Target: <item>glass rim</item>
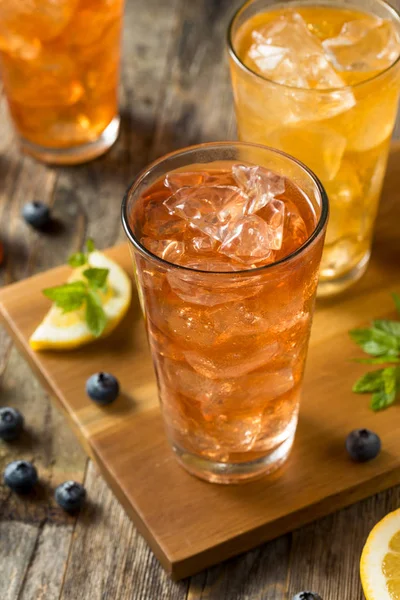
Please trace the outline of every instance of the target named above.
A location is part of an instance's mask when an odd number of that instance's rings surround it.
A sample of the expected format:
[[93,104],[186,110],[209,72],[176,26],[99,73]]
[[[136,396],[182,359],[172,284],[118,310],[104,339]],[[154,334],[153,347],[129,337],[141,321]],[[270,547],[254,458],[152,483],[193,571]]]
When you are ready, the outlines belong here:
[[[244,9],[257,0],[246,0],[234,13],[229,23],[227,31],[227,40],[228,50],[231,57],[237,65],[249,74],[257,78],[261,81],[292,91],[296,90],[304,93],[317,94],[327,94],[336,92],[352,90],[367,84],[380,77],[395,67],[400,61],[400,54],[389,66],[368,78],[351,85],[346,85],[342,87],[337,87],[321,89],[299,87],[277,82],[268,78],[245,65],[235,50],[232,35],[233,28],[236,20]],[[385,7],[393,15],[400,26],[400,12],[385,0],[374,0],[380,5]],[[327,4],[324,0],[315,0],[314,4],[319,6]],[[283,4],[282,0],[271,3],[271,7],[278,4]],[[301,7],[302,0],[294,0]],[[340,7],[342,3],[339,1],[336,6]],[[351,4],[342,6],[350,7]]]
[[[291,261],[304,252],[321,234],[327,222],[329,210],[328,196],[319,178],[303,163],[292,156],[280,150],[259,144],[236,141],[225,141],[223,142],[210,142],[189,146],[169,153],[153,161],[139,172],[127,189],[122,200],[121,215],[123,227],[128,239],[141,255],[167,268],[174,268],[183,272],[194,274],[225,276],[248,275],[259,274],[264,271],[269,270]],[[258,149],[274,153],[297,164],[315,184],[321,199],[321,212],[317,223],[312,233],[302,245],[293,252],[273,263],[249,269],[243,269],[235,271],[207,271],[176,264],[159,257],[146,248],[135,235],[130,226],[127,212],[130,195],[134,192],[153,169],[168,159],[193,153],[199,150],[225,148],[238,146]]]

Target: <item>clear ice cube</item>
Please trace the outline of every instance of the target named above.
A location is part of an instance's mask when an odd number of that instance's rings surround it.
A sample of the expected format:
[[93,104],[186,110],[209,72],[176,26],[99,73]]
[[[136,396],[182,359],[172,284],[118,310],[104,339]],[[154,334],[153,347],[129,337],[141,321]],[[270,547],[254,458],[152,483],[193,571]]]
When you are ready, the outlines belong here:
[[266,170],[256,166],[252,167],[240,164],[232,166],[232,173],[235,179],[238,184],[248,196],[249,200],[246,207],[246,214],[252,214],[258,211],[262,208],[278,195],[283,194],[285,190],[285,180],[277,174]]
[[386,69],[397,59],[400,53],[400,40],[393,23],[379,19],[362,19],[345,23],[337,37],[324,40],[322,44],[327,56],[336,69],[340,71],[351,71],[366,72]]
[[253,43],[249,50],[248,55],[254,62],[261,73],[278,83],[299,88],[310,88],[327,89],[344,87],[345,83],[335,71],[325,56],[324,50],[319,39],[310,32],[304,19],[297,13],[293,11],[287,11],[275,21],[265,26],[261,30],[253,32]]
[[163,203],[171,213],[178,216],[185,220],[192,226],[215,240],[222,241],[226,234],[229,224],[244,214],[247,198],[245,194],[239,188],[232,186],[214,186],[200,185],[196,187],[180,188]]
[[141,238],[141,244],[153,254],[169,262],[176,263],[181,256],[184,252],[185,248],[184,242],[179,241],[175,240],[158,240],[151,238],[145,238]]
[[[277,90],[271,85],[270,95],[274,98],[265,110],[265,98],[262,110],[263,116],[273,114],[275,106],[279,107],[279,119],[285,123],[296,123],[300,121],[313,121],[331,118],[348,110],[355,105],[355,99],[351,90],[345,88],[345,83],[328,60],[320,40],[309,31],[306,23],[300,15],[294,11],[288,10],[278,19],[259,30],[253,32],[253,43],[248,53],[247,64],[272,81],[288,86],[279,91],[279,100],[277,96]],[[308,89],[318,89],[321,93],[315,93],[311,101]]]
[[[272,250],[280,248],[282,243],[283,221],[283,215],[280,227],[277,229],[260,217],[256,215],[244,217],[236,222],[224,239],[223,243],[221,244],[220,251],[230,257],[249,266],[261,261],[265,262],[269,259],[273,260],[274,256]],[[279,201],[273,201],[282,204],[284,213],[284,203]]]
[[346,148],[346,138],[334,129],[317,123],[313,124],[298,123],[298,125],[277,127],[268,137],[268,142],[271,146],[275,147],[295,156],[310,168],[324,181],[330,181],[335,177],[340,167],[343,155]]
[[234,351],[227,351],[211,358],[209,354],[188,350],[184,352],[185,357],[187,361],[196,372],[206,378],[215,379],[235,378],[240,377],[257,369],[268,363],[279,352],[280,347],[277,341],[271,341],[269,344],[254,350],[254,352],[244,352],[240,354]]
[[167,174],[164,180],[164,185],[170,189],[172,193],[175,193],[181,189],[185,187],[190,187],[199,186],[205,183],[208,176],[206,172],[197,171],[191,172],[186,171],[184,172],[175,171]]

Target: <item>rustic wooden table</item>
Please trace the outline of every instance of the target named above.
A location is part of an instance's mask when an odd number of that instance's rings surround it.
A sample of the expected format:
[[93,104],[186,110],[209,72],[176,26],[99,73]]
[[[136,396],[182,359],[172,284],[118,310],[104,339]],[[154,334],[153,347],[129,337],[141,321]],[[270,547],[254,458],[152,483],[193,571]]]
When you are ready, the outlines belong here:
[[[0,445],[0,468],[17,457],[34,458],[45,486],[32,502],[21,501],[0,485],[0,600],[160,600],[289,600],[301,589],[314,589],[326,600],[362,600],[362,594],[358,574],[358,559],[365,539],[373,524],[400,503],[400,487],[390,490],[188,579],[175,584],[168,578],[92,464],[83,453],[61,415],[57,412],[4,331],[0,328],[0,403],[20,408],[30,428],[21,445]],[[49,168],[19,154],[3,100],[0,106],[0,238],[5,243],[6,261],[0,271],[1,286],[66,261],[69,254],[80,248],[85,236],[92,236],[100,249],[124,240],[119,216],[121,199],[127,185],[141,166],[171,149],[203,141],[232,138],[235,131],[225,47],[225,33],[229,17],[241,0],[127,0],[121,94],[122,132],[116,145],[106,156],[86,165],[74,168]],[[51,488],[70,477],[85,483],[91,502],[77,517],[66,517],[53,503]],[[52,234],[38,235],[28,228],[19,217],[23,203],[36,198],[51,204],[59,225]]]

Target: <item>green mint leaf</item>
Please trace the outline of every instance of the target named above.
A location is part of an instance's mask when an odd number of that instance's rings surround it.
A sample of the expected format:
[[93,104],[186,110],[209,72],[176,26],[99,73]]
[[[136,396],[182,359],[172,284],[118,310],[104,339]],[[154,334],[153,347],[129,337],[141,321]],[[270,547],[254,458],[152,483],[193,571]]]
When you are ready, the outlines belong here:
[[92,334],[96,337],[99,337],[104,330],[107,322],[107,318],[103,309],[99,298],[96,292],[91,290],[87,293],[86,302],[86,312],[85,316],[87,325]]
[[354,385],[352,389],[354,393],[359,393],[378,392],[384,388],[384,382],[383,375],[384,369],[381,369],[367,373],[360,378]]
[[360,358],[350,359],[354,362],[366,364],[384,364],[390,362],[394,363],[398,363],[400,362],[400,358],[390,355],[384,355],[379,357],[371,358]]
[[400,376],[400,369],[397,367],[389,367],[382,370],[381,376],[383,385],[381,389],[376,391],[373,395],[371,401],[371,408],[375,411],[381,410],[387,408],[395,402]]
[[71,255],[68,260],[68,264],[72,267],[76,268],[81,266],[87,263],[87,258],[85,254],[81,252],[77,252],[77,253]]
[[65,312],[70,312],[79,309],[82,305],[87,295],[87,287],[83,281],[76,281],[62,285],[44,289],[43,294],[54,302],[56,306],[60,308]]
[[395,394],[393,398],[393,396],[387,394],[384,389],[380,391],[376,392],[372,395],[370,406],[373,411],[379,411],[384,409],[388,407],[393,403],[395,399]]
[[95,246],[94,242],[92,238],[88,238],[86,241],[86,248],[88,253],[95,251]]
[[104,288],[106,283],[107,277],[110,269],[100,268],[93,268],[91,267],[82,272],[83,274],[89,282],[89,286],[94,290]]
[[390,355],[398,356],[398,341],[395,336],[375,328],[371,328],[369,329],[356,329],[349,332],[351,338],[368,354],[373,356]]
[[388,367],[383,370],[382,377],[384,385],[384,389],[387,395],[392,395],[393,393],[395,398],[396,394],[396,390],[397,386],[398,374],[399,369],[396,367]]
[[373,323],[373,327],[380,330],[400,338],[400,322],[398,321],[382,320],[374,320]]

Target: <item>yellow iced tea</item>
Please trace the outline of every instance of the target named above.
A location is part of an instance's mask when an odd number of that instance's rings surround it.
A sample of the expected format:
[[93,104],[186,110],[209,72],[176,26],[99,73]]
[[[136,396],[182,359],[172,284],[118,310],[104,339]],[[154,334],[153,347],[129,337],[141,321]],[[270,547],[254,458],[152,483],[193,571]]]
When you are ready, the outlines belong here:
[[0,5],[0,61],[2,78],[12,118],[21,139],[22,147],[40,158],[57,162],[78,162],[102,153],[115,141],[118,131],[118,114],[117,97],[123,0],[1,0]]
[[288,456],[296,428],[302,380],[323,242],[323,224],[321,229],[321,209],[301,187],[301,172],[296,182],[262,167],[230,161],[215,161],[201,164],[191,163],[186,169],[171,170],[146,187],[126,213],[128,229],[142,250],[134,253],[137,280],[144,309],[163,413],[169,438],[179,459],[192,472],[212,481],[231,482],[247,479],[275,469]]
[[[383,3],[355,1],[350,9],[336,2],[329,2],[322,5],[305,1],[276,4],[260,0],[255,0],[246,4],[233,20],[230,33],[231,53],[231,70],[236,109],[239,139],[279,148],[300,159],[316,173],[324,184],[330,203],[330,216],[321,268],[320,292],[328,295],[346,287],[363,274],[369,260],[372,234],[387,161],[390,140],[396,116],[399,90],[399,21],[395,13]],[[377,15],[360,9],[364,6],[373,11],[376,3]]]

